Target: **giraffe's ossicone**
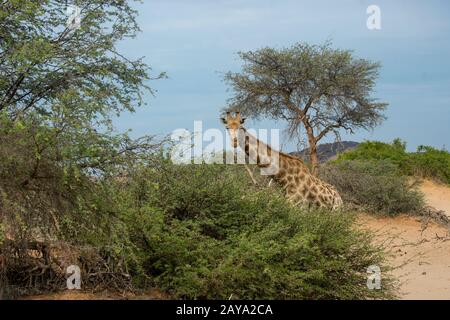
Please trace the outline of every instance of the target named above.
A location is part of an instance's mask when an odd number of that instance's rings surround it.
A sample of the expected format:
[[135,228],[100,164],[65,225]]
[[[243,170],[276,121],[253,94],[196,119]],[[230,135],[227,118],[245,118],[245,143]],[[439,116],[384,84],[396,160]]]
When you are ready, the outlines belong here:
[[236,112],[234,116],[228,111],[226,117],[222,119],[227,129],[231,139],[232,148],[240,147],[245,153],[250,161],[257,164],[260,168],[269,169],[272,171],[271,177],[279,183],[284,189],[287,198],[294,203],[301,206],[337,209],[343,205],[342,199],[335,187],[321,180],[310,173],[309,169],[303,161],[296,157],[274,150],[269,146],[248,133],[244,126],[245,119],[241,117],[240,113]]

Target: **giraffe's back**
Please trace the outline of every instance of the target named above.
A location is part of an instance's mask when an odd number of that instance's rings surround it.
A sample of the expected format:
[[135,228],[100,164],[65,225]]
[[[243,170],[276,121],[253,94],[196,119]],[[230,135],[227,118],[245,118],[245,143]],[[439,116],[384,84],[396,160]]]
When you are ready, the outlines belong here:
[[314,180],[318,187],[319,191],[318,196],[320,203],[319,207],[324,207],[329,208],[334,210],[339,208],[343,205],[343,201],[339,193],[336,188],[332,185],[314,176]]
[[294,203],[300,205],[309,207],[311,206],[328,208],[333,210],[337,209],[343,205],[342,199],[335,187],[312,175],[301,160],[290,157],[281,161],[280,160],[281,167],[279,173],[276,177],[283,186],[285,190],[287,198]]
[[339,193],[335,187],[325,182],[321,182],[324,184],[325,184],[329,194],[331,195],[331,199],[327,202],[327,204],[330,208],[334,210],[338,209],[343,206],[343,201]]

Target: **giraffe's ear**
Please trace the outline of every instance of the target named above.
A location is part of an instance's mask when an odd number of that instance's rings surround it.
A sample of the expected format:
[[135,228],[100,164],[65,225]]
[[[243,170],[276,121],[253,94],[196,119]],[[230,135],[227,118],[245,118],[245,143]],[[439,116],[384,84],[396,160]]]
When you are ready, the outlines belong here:
[[242,125],[246,120],[246,118],[242,118],[240,122]]
[[221,117],[221,121],[225,124],[227,123],[226,119],[223,117]]

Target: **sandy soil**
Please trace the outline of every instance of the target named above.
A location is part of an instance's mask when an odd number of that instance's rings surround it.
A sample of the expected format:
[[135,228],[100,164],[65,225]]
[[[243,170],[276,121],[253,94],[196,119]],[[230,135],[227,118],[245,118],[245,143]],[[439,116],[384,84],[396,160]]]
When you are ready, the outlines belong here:
[[[395,268],[392,274],[400,280],[400,299],[450,299],[450,234],[448,228],[432,223],[424,224],[420,219],[405,215],[393,218],[378,218],[367,215],[362,215],[358,218],[361,226],[375,232],[377,242],[384,247],[390,255],[391,263]],[[450,188],[444,185],[440,185],[430,181],[425,181],[421,186],[421,190],[425,195],[425,199],[428,205],[443,211],[450,216]]]
[[425,199],[429,205],[437,209],[442,210],[450,217],[450,187],[440,184],[438,184],[428,180],[425,180],[421,185],[420,189],[425,195]]
[[450,299],[450,239],[448,229],[431,222],[426,226],[419,220],[406,215],[394,218],[378,218],[366,215],[361,215],[359,221],[363,227],[375,232],[378,244],[385,247],[389,254],[391,265],[395,268],[392,273],[400,282],[400,299]]

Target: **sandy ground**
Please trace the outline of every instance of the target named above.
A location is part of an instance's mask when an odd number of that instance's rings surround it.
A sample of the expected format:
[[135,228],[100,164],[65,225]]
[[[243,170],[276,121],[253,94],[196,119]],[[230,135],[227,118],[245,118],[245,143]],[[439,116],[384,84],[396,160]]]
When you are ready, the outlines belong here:
[[427,226],[422,225],[421,221],[405,215],[394,218],[378,218],[362,214],[359,220],[363,227],[376,233],[376,242],[386,248],[390,258],[391,265],[395,268],[392,273],[400,282],[400,299],[450,299],[450,239],[448,229],[430,222]]
[[[400,280],[400,299],[450,299],[450,234],[448,228],[433,223],[423,224],[420,219],[405,215],[393,218],[378,218],[367,215],[360,215],[359,221],[363,227],[376,233],[376,242],[385,247],[390,256],[391,263],[395,268],[392,273]],[[424,193],[427,204],[439,210],[443,210],[450,217],[450,188],[446,186],[437,184],[430,181],[424,181],[420,189]]]
[[420,188],[425,195],[425,199],[429,205],[437,209],[442,210],[450,217],[450,188],[444,185],[438,184],[428,180],[425,180],[422,184]]

